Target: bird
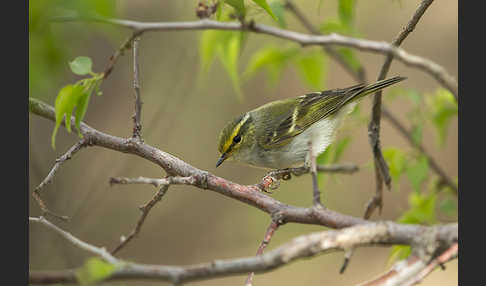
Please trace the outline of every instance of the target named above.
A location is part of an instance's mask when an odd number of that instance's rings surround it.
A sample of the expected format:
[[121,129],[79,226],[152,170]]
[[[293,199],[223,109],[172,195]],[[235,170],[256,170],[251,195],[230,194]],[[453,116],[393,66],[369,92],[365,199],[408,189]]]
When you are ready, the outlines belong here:
[[220,166],[225,160],[233,160],[248,165],[259,168],[279,170],[303,166],[310,166],[310,158],[317,158],[335,139],[337,131],[345,118],[362,98],[406,79],[406,77],[397,76],[368,84],[360,84],[345,88],[310,93],[297,97],[273,101],[242,114],[226,124],[220,133],[218,148],[220,155],[215,167]]

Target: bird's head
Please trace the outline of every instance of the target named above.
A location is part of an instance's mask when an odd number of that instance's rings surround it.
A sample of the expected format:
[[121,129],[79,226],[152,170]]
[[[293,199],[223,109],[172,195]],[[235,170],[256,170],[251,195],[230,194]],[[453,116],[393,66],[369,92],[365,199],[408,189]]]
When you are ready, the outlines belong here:
[[230,158],[235,155],[236,155],[251,143],[250,135],[252,126],[252,119],[249,113],[247,113],[240,116],[227,124],[220,133],[219,140],[218,150],[221,155],[217,162],[216,167],[222,164],[226,159]]

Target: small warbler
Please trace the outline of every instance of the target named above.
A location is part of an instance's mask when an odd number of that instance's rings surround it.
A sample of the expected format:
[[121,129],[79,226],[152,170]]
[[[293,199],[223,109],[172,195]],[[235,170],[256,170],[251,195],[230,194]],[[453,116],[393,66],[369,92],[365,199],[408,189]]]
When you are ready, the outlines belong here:
[[406,79],[405,77],[397,76],[367,85],[361,84],[346,88],[311,93],[295,98],[273,101],[243,114],[227,124],[220,133],[218,149],[221,155],[215,166],[217,167],[229,158],[254,166],[273,169],[284,169],[304,164],[308,166],[310,157],[309,150],[310,143],[313,157],[315,158],[320,154],[332,143],[338,128],[341,124],[345,116],[351,112],[359,100],[365,96]]

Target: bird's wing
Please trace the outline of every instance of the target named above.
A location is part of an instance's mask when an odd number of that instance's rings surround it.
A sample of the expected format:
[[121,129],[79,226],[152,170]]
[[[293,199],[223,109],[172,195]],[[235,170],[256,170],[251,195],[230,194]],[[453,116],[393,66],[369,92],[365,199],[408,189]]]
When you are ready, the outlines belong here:
[[349,101],[360,91],[365,87],[362,83],[348,88],[331,90],[307,94],[299,97],[297,105],[281,117],[280,122],[274,130],[268,130],[262,143],[264,148],[268,148],[278,146],[283,146],[289,143],[293,137],[297,136],[313,124],[320,120],[333,114]]

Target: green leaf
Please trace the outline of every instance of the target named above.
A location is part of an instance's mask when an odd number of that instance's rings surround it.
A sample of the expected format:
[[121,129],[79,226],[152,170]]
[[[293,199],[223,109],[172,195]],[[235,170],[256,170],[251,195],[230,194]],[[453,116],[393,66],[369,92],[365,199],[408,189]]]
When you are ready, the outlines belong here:
[[430,194],[422,194],[414,192],[409,195],[409,201],[410,209],[403,214],[397,222],[403,223],[414,224],[432,224],[436,223],[436,214],[435,210],[437,198],[437,195],[434,191]]
[[360,70],[361,66],[360,62],[357,57],[353,50],[349,48],[338,48],[337,51],[342,57],[345,61],[355,72]]
[[417,106],[422,104],[423,97],[421,95],[418,90],[412,89],[404,89],[402,94],[407,97]]
[[327,63],[324,55],[321,50],[316,50],[316,51],[298,56],[296,60],[297,67],[304,81],[312,87],[318,90],[324,90],[324,79],[326,71],[325,69]]
[[287,24],[285,18],[285,10],[286,10],[285,6],[282,2],[278,1],[274,1],[269,4],[277,19],[277,22],[281,28],[286,28],[287,26]]
[[347,26],[351,26],[353,21],[354,15],[355,0],[339,0],[338,11],[341,22]]
[[216,14],[216,18],[218,21],[221,20],[222,11],[225,3],[225,0],[219,0],[217,9]]
[[458,112],[458,108],[457,103],[455,99],[451,93],[445,89],[439,88],[436,92],[434,96],[427,98],[427,103],[432,114],[432,121],[438,133],[439,137],[439,144],[443,145],[445,141],[447,134],[447,129],[450,122],[453,117],[457,116]]
[[251,0],[266,11],[274,20],[278,22],[278,20],[274,13],[273,12],[271,8],[268,4],[266,0]]
[[439,209],[447,215],[450,216],[457,216],[457,210],[458,212],[457,205],[457,201],[451,198],[447,198],[443,200],[442,200],[439,205]]
[[233,37],[229,40],[228,44],[222,47],[222,52],[220,58],[224,66],[230,77],[238,97],[241,101],[243,95],[240,87],[240,83],[238,71],[238,63],[240,47],[240,37],[236,36],[238,37]]
[[406,172],[409,179],[415,191],[418,193],[420,192],[422,184],[427,177],[429,169],[428,159],[424,156],[420,156],[416,161],[414,164],[409,164],[408,163]]
[[390,176],[392,177],[393,181],[398,181],[398,180],[402,174],[405,169],[406,165],[406,157],[404,152],[397,148],[393,148],[391,147],[389,148],[383,149],[383,155],[387,163],[389,168]]
[[411,247],[408,245],[396,245],[392,247],[389,259],[388,260],[388,264],[391,264],[396,261],[405,259],[406,258],[411,254]]
[[241,48],[241,44],[244,39],[244,32],[233,31],[208,30],[203,32],[200,43],[201,72],[207,72],[215,57],[219,58],[228,74],[239,99],[242,99],[242,92],[240,87],[240,83],[238,71],[238,62]]
[[415,144],[421,144],[422,140],[422,136],[423,126],[422,124],[417,124],[412,128],[411,135],[413,140]]
[[271,83],[275,84],[278,80],[283,69],[289,62],[293,58],[298,54],[298,50],[296,47],[284,48],[275,47],[271,46],[267,46],[257,51],[252,57],[249,62],[243,75],[246,78],[253,76],[259,71],[264,69],[266,70]]
[[55,138],[59,127],[62,121],[63,117],[65,117],[65,123],[67,131],[71,133],[71,123],[70,121],[72,112],[74,108],[77,104],[79,100],[83,95],[84,91],[83,87],[79,85],[67,85],[60,90],[56,99],[55,104],[56,124],[52,135],[51,142],[53,149],[55,149]]
[[76,58],[71,62],[69,62],[69,65],[73,73],[77,74],[78,75],[84,75],[88,74],[92,72],[92,60],[88,57],[81,56]]
[[84,117],[87,110],[88,105],[90,97],[90,93],[83,93],[83,94],[79,99],[78,104],[76,108],[75,115],[75,125],[78,131],[78,134],[81,138],[82,136],[80,132],[80,123]]
[[89,258],[81,268],[76,271],[76,277],[79,283],[83,286],[93,285],[106,279],[115,271],[115,265],[105,262],[98,258]]
[[246,13],[244,2],[243,0],[226,0],[225,2],[229,5],[233,7],[239,16],[244,16]]

